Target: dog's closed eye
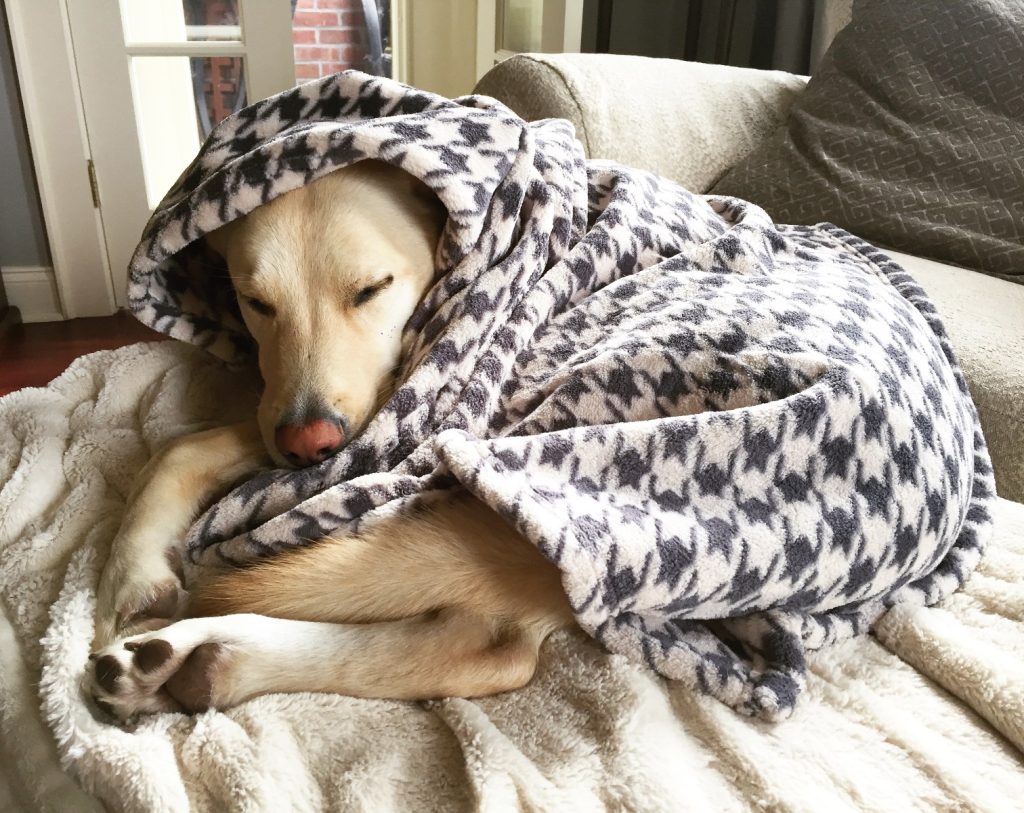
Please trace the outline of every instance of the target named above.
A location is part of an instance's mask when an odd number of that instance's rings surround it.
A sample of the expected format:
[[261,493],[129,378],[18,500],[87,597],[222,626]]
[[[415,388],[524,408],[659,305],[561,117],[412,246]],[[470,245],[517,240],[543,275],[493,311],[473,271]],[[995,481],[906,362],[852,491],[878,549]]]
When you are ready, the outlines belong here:
[[394,278],[391,274],[383,279],[371,285],[362,288],[353,298],[353,306],[358,307],[367,303],[382,291],[392,284]]
[[264,316],[271,317],[277,313],[274,307],[263,301],[254,297],[244,296],[239,297],[247,306],[257,313]]

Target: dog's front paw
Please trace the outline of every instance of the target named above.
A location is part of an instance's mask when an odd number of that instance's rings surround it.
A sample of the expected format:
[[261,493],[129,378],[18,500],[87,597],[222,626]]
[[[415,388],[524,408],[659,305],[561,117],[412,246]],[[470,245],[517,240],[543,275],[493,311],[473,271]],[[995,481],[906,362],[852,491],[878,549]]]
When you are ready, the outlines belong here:
[[114,552],[102,575],[97,595],[97,609],[96,630],[93,647],[99,649],[128,633],[159,629],[171,623],[182,615],[187,601],[187,594],[183,587],[180,554],[175,547],[160,551],[134,550],[129,546],[115,544]]

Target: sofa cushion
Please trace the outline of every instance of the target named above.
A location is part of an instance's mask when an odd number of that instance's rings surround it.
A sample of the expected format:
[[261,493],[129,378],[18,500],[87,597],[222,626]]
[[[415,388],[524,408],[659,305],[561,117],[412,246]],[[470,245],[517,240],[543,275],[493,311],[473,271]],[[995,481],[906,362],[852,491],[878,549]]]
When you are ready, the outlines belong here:
[[851,23],[841,31],[792,111],[786,127],[736,166],[715,188],[715,192],[753,200],[766,208],[778,223],[813,223],[828,219],[874,242],[1024,282],[1024,4],[1019,0],[921,0],[909,4],[886,0],[856,0]]
[[1024,287],[965,269],[893,251],[887,250],[888,254],[908,271],[926,291],[939,311],[967,378],[989,446],[1000,496],[1024,503]]
[[588,158],[610,159],[668,177],[695,192],[705,192],[732,165],[751,151],[783,122],[796,96],[803,90],[807,79],[787,73],[632,56],[603,54],[521,54],[499,63],[481,79],[474,92],[495,97],[528,121],[550,118],[567,118],[574,126]]

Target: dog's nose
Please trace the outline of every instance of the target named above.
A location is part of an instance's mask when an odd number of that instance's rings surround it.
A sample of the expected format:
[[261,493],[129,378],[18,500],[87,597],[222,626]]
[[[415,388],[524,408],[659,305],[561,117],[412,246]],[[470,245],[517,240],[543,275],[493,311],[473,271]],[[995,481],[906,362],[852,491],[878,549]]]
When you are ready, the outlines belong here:
[[303,424],[285,424],[278,427],[275,432],[275,443],[280,452],[294,465],[302,467],[321,462],[339,451],[344,441],[344,432],[338,422],[324,419],[319,419]]

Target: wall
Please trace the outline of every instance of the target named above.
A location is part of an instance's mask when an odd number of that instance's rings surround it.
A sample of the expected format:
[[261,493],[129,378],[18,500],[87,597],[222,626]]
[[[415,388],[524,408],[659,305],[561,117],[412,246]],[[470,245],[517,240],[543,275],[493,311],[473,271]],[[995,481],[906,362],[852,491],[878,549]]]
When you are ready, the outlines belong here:
[[0,190],[4,190],[0,197],[0,268],[49,266],[50,258],[20,100],[5,14],[0,13]]
[[293,36],[296,78],[299,83],[318,78],[349,68],[364,68],[363,59],[365,54],[364,37],[364,18],[361,0],[297,0],[293,19]]
[[[390,35],[400,64],[395,64],[393,76],[414,86],[449,96],[456,96],[470,93],[478,77],[477,30],[478,0],[392,0],[390,7],[394,25]],[[294,0],[293,35],[296,76],[299,83],[316,79],[347,68],[368,70],[366,34],[362,0]]]

